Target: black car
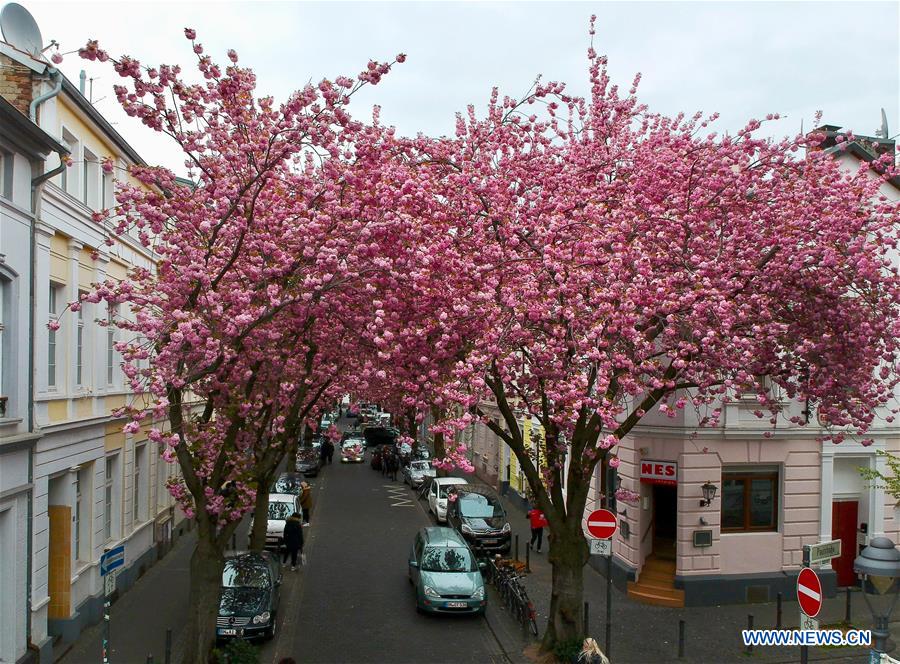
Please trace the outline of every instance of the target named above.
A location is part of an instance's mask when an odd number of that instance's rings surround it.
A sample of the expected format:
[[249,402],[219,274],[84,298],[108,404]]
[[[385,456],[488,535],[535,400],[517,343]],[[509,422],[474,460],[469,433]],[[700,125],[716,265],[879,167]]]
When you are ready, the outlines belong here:
[[297,451],[296,469],[298,473],[302,473],[306,477],[316,476],[319,472],[321,461],[320,451],[312,448],[302,448]]
[[263,553],[249,553],[227,558],[223,570],[219,609],[216,624],[216,640],[235,638],[249,639],[258,638],[271,639],[275,633],[280,590],[282,579],[281,563],[275,554]]
[[486,485],[470,484],[454,486],[455,499],[448,500],[447,517],[448,525],[456,529],[476,553],[509,553],[511,546],[511,528],[499,496],[492,488]]
[[400,436],[400,431],[394,427],[374,426],[370,426],[363,429],[363,435],[365,442],[366,449],[383,445],[394,445]]

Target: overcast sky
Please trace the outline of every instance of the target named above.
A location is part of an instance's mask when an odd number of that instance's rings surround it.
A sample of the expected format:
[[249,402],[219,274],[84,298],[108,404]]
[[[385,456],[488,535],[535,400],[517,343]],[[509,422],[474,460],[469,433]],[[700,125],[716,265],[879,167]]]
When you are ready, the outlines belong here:
[[[403,51],[409,58],[377,86],[355,97],[351,107],[357,118],[369,118],[372,104],[381,104],[383,121],[395,125],[401,133],[452,133],[455,112],[474,102],[481,109],[495,84],[506,94],[521,96],[537,75],[567,82],[573,91],[585,93],[588,16],[598,14],[597,50],[608,55],[612,80],[626,87],[639,70],[643,75],[639,96],[653,110],[668,114],[719,111],[718,129],[734,131],[750,118],[776,112],[788,116],[768,131],[778,136],[798,131],[802,117],[808,130],[816,110],[824,110],[824,121],[871,135],[880,125],[880,107],[886,108],[891,136],[900,132],[900,2],[761,3],[713,2],[446,3],[168,2],[139,3],[43,2],[19,0],[36,18],[46,43],[55,38],[67,52],[95,37],[114,56],[127,52],[146,64],[177,63],[190,67],[195,59],[181,29],[192,26],[209,53],[223,63],[227,48],[237,49],[241,63],[257,71],[259,96],[272,94],[278,101],[309,80],[358,73],[370,58],[386,60]],[[165,164],[183,173],[182,160],[169,142],[120,112],[110,91],[116,76],[108,66],[83,61],[69,54],[60,68],[76,84],[82,67],[94,78],[93,95],[97,107],[148,162]]]

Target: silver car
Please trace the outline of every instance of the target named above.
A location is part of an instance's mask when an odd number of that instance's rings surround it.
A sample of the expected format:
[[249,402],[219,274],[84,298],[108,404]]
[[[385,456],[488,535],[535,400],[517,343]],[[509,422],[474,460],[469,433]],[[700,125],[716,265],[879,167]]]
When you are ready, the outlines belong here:
[[413,488],[417,488],[421,486],[426,477],[436,477],[436,471],[429,461],[421,460],[411,461],[409,465],[403,468],[403,480]]

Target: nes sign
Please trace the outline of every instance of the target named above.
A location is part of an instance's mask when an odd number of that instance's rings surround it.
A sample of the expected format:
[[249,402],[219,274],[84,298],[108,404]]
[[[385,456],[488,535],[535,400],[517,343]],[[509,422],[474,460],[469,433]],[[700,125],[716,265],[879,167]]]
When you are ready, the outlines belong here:
[[677,482],[677,463],[668,461],[641,460],[640,465],[641,466],[640,479],[642,483],[675,485]]

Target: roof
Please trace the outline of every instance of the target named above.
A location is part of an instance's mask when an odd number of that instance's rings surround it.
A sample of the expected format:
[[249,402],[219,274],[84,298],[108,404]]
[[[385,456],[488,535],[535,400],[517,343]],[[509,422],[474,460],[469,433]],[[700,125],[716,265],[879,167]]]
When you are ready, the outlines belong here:
[[63,76],[63,85],[62,90],[81,112],[88,116],[91,121],[96,124],[105,135],[135,164],[146,165],[144,160],[96,109],[70,80]]
[[[4,98],[0,96],[0,127],[4,136],[24,151],[45,158],[51,151],[64,154],[69,154],[69,149],[34,123],[30,119]],[[14,130],[6,131],[8,127]]]
[[455,529],[447,527],[433,526],[424,528],[425,538],[429,545],[438,546],[445,546],[454,545],[467,546],[465,541]]
[[440,486],[443,485],[452,485],[450,484],[465,485],[469,483],[463,478],[455,477],[436,477],[433,481]]

